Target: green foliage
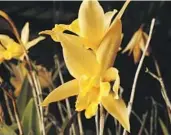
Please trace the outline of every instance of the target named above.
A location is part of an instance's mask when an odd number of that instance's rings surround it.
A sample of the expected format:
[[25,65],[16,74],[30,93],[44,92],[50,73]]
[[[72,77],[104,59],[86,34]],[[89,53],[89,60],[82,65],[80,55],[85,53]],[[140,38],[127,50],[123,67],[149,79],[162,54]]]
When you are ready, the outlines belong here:
[[0,124],[0,135],[17,135],[13,129],[9,126],[8,126],[5,124]]
[[36,135],[40,135],[40,133],[38,119],[36,108],[34,101],[34,100],[35,99],[31,98],[25,109],[23,113],[22,120],[24,135],[29,135],[31,134]]
[[18,110],[20,119],[21,118],[25,109],[25,108],[29,101],[32,96],[31,86],[30,85],[28,81],[27,77],[26,77],[23,82],[21,92],[18,98],[17,99],[17,106],[19,107]]
[[163,134],[164,135],[169,135],[169,134],[168,130],[166,126],[162,120],[161,118],[157,119],[159,120],[159,123],[161,127]]

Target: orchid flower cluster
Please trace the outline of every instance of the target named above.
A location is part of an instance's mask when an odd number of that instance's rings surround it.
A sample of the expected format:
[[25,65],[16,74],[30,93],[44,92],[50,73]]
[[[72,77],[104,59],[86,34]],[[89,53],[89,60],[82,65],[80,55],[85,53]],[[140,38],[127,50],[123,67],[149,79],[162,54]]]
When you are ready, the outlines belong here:
[[[76,18],[70,25],[62,24],[56,24],[52,30],[44,30],[38,34],[50,35],[55,42],[60,42],[63,50],[64,61],[70,74],[74,77],[74,79],[63,84],[56,88],[46,97],[42,103],[42,106],[46,106],[53,102],[61,101],[72,96],[77,96],[75,107],[77,112],[85,111],[85,117],[88,119],[96,115],[99,105],[103,106],[109,114],[119,121],[122,126],[128,131],[130,131],[130,127],[128,109],[124,101],[119,94],[120,82],[119,70],[113,66],[120,48],[123,37],[122,28],[122,23],[121,18],[130,1],[126,1],[120,11],[114,10],[105,13],[100,3],[96,0],[83,0],[80,7],[77,20]],[[29,49],[46,38],[41,35],[29,42],[29,23],[27,22],[24,26],[21,32],[21,36],[17,35],[17,42],[7,35],[0,34],[0,63],[13,59],[21,61],[17,66],[12,64],[11,67],[14,72],[14,77],[11,78],[11,83],[15,88],[15,96],[20,95],[23,80],[27,76],[28,72],[24,60]],[[141,28],[135,33],[125,49],[121,52],[124,53],[129,51],[129,55],[133,52],[134,63],[138,63],[139,59],[147,41],[148,36]],[[45,79],[51,78],[51,73],[47,72],[45,68],[37,65],[39,81],[42,87],[48,87],[52,80],[44,80]],[[6,14],[0,10],[0,14],[6,18]],[[66,30],[70,31],[75,34],[69,34],[65,33]],[[147,51],[147,56],[150,54]],[[15,34],[15,28],[14,30],[14,36]]]
[[[59,101],[69,97],[77,95],[77,99],[75,105],[76,111],[81,111],[85,110],[85,114],[86,118],[90,118],[95,115],[98,109],[98,105],[101,104],[108,112],[110,114],[119,121],[126,130],[130,131],[129,116],[128,118],[127,108],[124,102],[121,98],[118,93],[120,86],[120,81],[119,72],[113,65],[120,47],[123,35],[122,32],[122,25],[121,18],[126,8],[130,1],[126,1],[122,8],[116,16],[117,10],[110,11],[105,13],[97,0],[92,1],[90,0],[84,0],[81,5],[79,11],[77,19],[73,21],[70,25],[61,24],[57,25],[51,30],[46,30],[39,33],[42,34],[47,34],[51,36],[54,41],[61,43],[63,50],[64,59],[67,67],[70,73],[75,79],[65,83],[54,90],[46,97],[42,104],[43,106],[47,106],[49,103]],[[68,34],[64,33],[65,29],[73,32],[77,35]],[[111,82],[115,82],[112,87]],[[114,20],[111,19],[115,16]]]

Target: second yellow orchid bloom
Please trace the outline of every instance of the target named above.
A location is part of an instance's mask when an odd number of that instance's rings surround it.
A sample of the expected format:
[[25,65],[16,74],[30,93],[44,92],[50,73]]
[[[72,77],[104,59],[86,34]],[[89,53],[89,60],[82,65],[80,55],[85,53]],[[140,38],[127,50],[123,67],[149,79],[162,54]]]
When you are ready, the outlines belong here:
[[[24,52],[22,45],[19,45],[21,44],[14,41],[14,40],[7,35],[1,34],[0,35],[0,63],[4,61],[5,60],[9,60],[13,58],[23,60]],[[27,22],[24,26],[21,32],[21,41],[25,48],[27,50],[33,46],[35,45],[42,40],[44,40],[44,37],[40,36],[39,37],[32,40],[33,41],[28,41],[29,39],[29,23]]]

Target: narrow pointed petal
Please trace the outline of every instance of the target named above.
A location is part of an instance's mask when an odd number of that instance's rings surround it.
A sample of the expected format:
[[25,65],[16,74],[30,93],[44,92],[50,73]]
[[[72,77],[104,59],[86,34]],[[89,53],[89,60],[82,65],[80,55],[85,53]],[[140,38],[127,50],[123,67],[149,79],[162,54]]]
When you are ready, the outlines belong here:
[[138,63],[141,57],[142,51],[141,53],[140,44],[136,44],[134,47],[133,52],[133,56],[135,65],[137,63]]
[[108,29],[111,23],[112,19],[117,12],[117,10],[115,9],[112,11],[106,12],[105,15],[105,31]]
[[41,36],[39,37],[38,37],[30,41],[26,44],[25,45],[26,50],[27,50],[41,41],[45,39],[45,37]]
[[52,39],[56,42],[59,42],[58,33],[54,31],[50,30],[43,30],[45,31],[41,31],[39,34],[41,35],[42,34],[50,35]]
[[87,39],[91,42],[97,44],[95,45],[99,45],[98,43],[104,35],[105,29],[105,20],[104,12],[101,6],[97,0],[84,0],[81,5],[79,11],[78,19],[80,28],[80,32],[81,36]]
[[131,0],[126,0],[123,6],[119,12],[116,17],[116,19],[121,19],[122,16],[125,10],[129,4]]
[[114,95],[112,94],[110,94],[106,97],[102,97],[102,104],[104,107],[108,112],[110,114],[119,121],[122,126],[129,132],[130,130],[130,126],[128,114],[128,109],[127,109],[125,104],[123,100],[121,99],[114,99]]
[[48,104],[52,102],[56,102],[72,96],[78,95],[79,91],[79,87],[78,82],[77,80],[72,80],[70,81],[65,83],[54,90],[46,97],[41,105],[43,106],[47,106]]
[[22,40],[23,44],[26,44],[28,42],[29,38],[29,24],[30,23],[26,22],[21,32],[21,42]]
[[[144,32],[142,34],[142,41],[140,43],[140,47],[142,51],[144,51],[146,43],[148,39],[148,35]],[[149,47],[146,52],[146,56],[149,56],[150,54],[150,47]]]
[[116,57],[121,43],[122,35],[122,27],[121,20],[117,19],[119,20],[116,20],[114,24],[112,24],[112,26],[108,32],[107,32],[100,45],[97,51],[97,59],[101,65],[102,69],[100,70],[104,71],[108,69],[110,67],[112,67]]
[[98,73],[99,71],[99,65],[96,59],[96,57],[92,50],[87,50],[82,44],[82,42],[80,38],[76,36],[62,33],[58,35],[58,36],[61,42],[61,44],[63,48],[64,59],[66,64],[69,71],[72,76],[78,79],[83,75],[85,75],[88,77],[92,76]]
[[129,51],[129,53],[133,53],[132,52],[135,46],[139,44],[142,37],[142,30],[140,29],[134,33],[131,39],[126,47],[122,52],[122,53],[126,53],[124,52]]

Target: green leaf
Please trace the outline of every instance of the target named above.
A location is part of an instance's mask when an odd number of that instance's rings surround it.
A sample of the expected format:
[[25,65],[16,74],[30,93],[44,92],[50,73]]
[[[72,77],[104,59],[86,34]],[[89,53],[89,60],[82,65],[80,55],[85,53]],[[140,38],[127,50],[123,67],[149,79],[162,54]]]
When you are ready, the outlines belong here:
[[169,135],[169,134],[168,130],[166,126],[162,120],[162,119],[159,118],[158,121],[159,119],[159,123],[161,127],[163,134],[164,135]]
[[35,99],[31,98],[25,109],[22,117],[22,121],[24,133],[24,135],[29,135],[31,134],[36,135],[40,135],[39,123],[38,122],[39,120],[38,119],[36,107],[34,101],[34,100]]
[[32,96],[32,94],[31,87],[27,78],[26,76],[23,82],[22,87],[20,94],[17,99],[17,105],[19,113],[20,118],[22,118],[23,113],[27,104]]
[[0,124],[0,135],[17,135],[13,129],[9,126],[5,124]]

